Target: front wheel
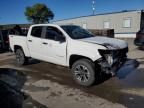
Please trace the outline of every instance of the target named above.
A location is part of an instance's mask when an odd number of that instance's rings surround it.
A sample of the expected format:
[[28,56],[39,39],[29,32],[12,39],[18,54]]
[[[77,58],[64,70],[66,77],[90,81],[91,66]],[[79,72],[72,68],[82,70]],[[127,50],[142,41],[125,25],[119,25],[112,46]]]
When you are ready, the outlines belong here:
[[144,45],[142,46],[140,46],[139,49],[144,50]]
[[28,58],[26,57],[25,56],[22,49],[17,49],[15,55],[16,53],[16,60],[19,66],[20,64],[20,66],[26,64],[28,62]]
[[90,85],[94,84],[95,80],[95,68],[94,63],[87,59],[81,59],[77,61],[72,65],[72,69],[71,69],[74,80],[79,84],[83,86],[92,86]]

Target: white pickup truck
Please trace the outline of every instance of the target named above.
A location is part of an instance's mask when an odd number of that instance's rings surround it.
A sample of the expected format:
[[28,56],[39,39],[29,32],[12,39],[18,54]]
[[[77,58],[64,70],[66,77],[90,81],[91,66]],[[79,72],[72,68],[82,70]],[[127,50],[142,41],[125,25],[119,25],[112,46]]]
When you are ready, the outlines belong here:
[[137,67],[136,63],[132,62],[130,64],[128,58],[127,60],[128,45],[125,41],[112,38],[101,37],[95,36],[86,30],[78,26],[74,25],[65,25],[61,26],[53,24],[35,24],[37,25],[32,25],[29,29],[27,36],[9,35],[10,43],[10,47],[12,51],[16,54],[16,58],[17,62],[19,65],[23,65],[28,62],[28,58],[32,58],[44,61],[63,66],[66,66],[70,68],[74,79],[77,83],[84,86],[88,86],[93,85],[97,78],[96,76],[101,73],[103,72],[107,74],[115,75],[120,69],[126,65],[132,65],[128,67],[132,67],[136,68]]

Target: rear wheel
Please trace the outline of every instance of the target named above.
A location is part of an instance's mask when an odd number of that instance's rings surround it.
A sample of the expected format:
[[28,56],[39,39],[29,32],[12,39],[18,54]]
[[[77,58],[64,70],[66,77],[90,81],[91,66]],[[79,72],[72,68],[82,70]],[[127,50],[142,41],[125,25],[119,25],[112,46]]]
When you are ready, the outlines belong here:
[[139,49],[144,50],[144,45],[139,47],[141,48]]
[[94,63],[87,59],[81,59],[77,61],[72,65],[72,69],[71,69],[74,80],[79,84],[83,86],[92,86],[90,85],[94,84],[95,80],[95,68]]
[[22,49],[17,49],[15,53],[16,55],[16,60],[19,66],[20,65],[24,65],[28,63],[28,58],[26,57],[25,56]]

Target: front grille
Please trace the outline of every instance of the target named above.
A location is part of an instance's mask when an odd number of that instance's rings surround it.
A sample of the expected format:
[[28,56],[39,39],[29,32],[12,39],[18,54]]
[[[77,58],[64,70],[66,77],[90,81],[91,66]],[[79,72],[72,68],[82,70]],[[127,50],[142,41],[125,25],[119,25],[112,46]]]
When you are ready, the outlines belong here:
[[105,50],[99,49],[99,53],[100,53],[102,57],[105,57],[106,54],[111,54],[113,58],[121,58],[126,57],[126,55],[128,51],[128,47],[122,49],[118,49],[108,50],[110,49]]
[[126,57],[126,55],[128,51],[128,47],[123,49],[113,50],[112,53],[114,58],[121,58]]

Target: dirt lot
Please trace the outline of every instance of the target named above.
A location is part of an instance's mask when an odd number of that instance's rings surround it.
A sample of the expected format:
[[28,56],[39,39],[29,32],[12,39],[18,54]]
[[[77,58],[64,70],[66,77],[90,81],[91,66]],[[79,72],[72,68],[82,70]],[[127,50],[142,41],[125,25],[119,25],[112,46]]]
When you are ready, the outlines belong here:
[[12,53],[4,53],[0,54],[0,68],[13,69],[15,69],[15,71],[21,72],[25,74],[26,80],[24,85],[23,90],[27,95],[27,99],[24,101],[23,108],[143,108],[144,106],[144,51],[138,50],[133,44],[133,40],[131,39],[126,39],[127,42],[128,40],[129,46],[129,50],[128,57],[131,58],[137,59],[139,61],[140,65],[138,69],[132,72],[130,72],[126,74],[126,78],[122,79],[117,78],[119,77],[108,78],[105,76],[100,83],[89,88],[85,88],[78,85],[72,80],[71,74],[68,69],[63,67],[35,60],[31,60],[30,64],[22,67],[17,66],[14,56]]

